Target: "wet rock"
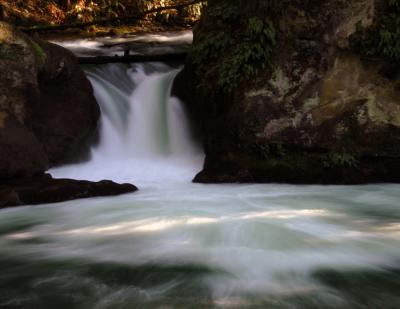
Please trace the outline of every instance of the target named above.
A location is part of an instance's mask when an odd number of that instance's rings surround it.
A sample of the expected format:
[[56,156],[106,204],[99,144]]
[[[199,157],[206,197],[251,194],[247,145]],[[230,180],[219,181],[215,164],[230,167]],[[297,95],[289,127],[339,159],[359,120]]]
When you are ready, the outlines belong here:
[[40,59],[35,52],[35,43],[25,35],[17,31],[9,24],[0,21],[0,68],[1,72],[0,77],[0,109],[3,114],[6,113],[14,116],[21,124],[25,124],[29,126],[31,114],[31,106],[39,96],[37,76],[38,68],[40,64]]
[[25,177],[42,173],[47,169],[48,165],[47,157],[41,145],[31,131],[16,120],[13,116],[8,115],[3,117],[0,121],[0,178]]
[[39,90],[40,96],[33,106],[32,119],[33,131],[43,146],[51,165],[59,165],[67,162],[76,161],[88,155],[91,138],[94,136],[100,115],[100,109],[93,95],[93,88],[80,67],[76,58],[71,52],[59,46],[44,42],[39,43],[46,56],[43,66],[38,75]]
[[80,159],[83,155],[88,153],[88,142],[95,134],[100,113],[99,108],[93,94],[93,90],[89,82],[72,53],[62,48],[49,43],[37,41],[18,31],[10,25],[0,21],[0,171],[0,179],[32,176],[42,173],[51,166]]
[[54,203],[71,200],[85,198],[101,196],[113,196],[137,191],[136,186],[129,184],[118,184],[114,182],[106,180],[98,182],[83,181],[67,179],[54,179],[48,174],[40,176],[16,179],[2,182],[0,186],[0,207],[8,207],[29,204],[33,205],[38,204]]
[[0,22],[0,138],[0,179],[5,178],[34,175],[42,172],[48,168],[48,158],[42,146],[31,129],[32,107],[34,103],[39,97],[37,76],[37,72],[40,60],[34,51],[34,42],[23,34],[19,33],[12,27],[4,22]]

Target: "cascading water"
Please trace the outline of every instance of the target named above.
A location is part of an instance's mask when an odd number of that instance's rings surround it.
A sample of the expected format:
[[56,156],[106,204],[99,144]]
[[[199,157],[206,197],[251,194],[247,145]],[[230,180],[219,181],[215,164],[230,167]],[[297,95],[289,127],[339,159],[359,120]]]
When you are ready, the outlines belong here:
[[104,178],[138,184],[142,190],[136,193],[112,198],[98,198],[48,205],[4,210],[0,212],[0,308],[67,309],[98,309],[225,308],[341,308],[400,308],[400,185],[338,186],[240,185],[209,185],[191,184],[191,178],[201,169],[203,155],[192,139],[183,106],[169,95],[172,81],[177,71],[162,64],[128,66],[115,64],[86,68],[102,110],[100,141],[93,149],[90,162],[55,169],[50,172],[55,176],[95,180]]
[[146,65],[142,64],[133,66],[119,65],[107,65],[99,67],[87,68],[87,74],[93,85],[95,95],[102,111],[100,137],[100,143],[92,149],[92,159],[87,163],[53,169],[51,172],[55,177],[59,176],[80,179],[94,180],[109,179],[122,182],[131,182],[138,185],[161,184],[180,182],[190,182],[194,174],[201,169],[203,158],[202,152],[191,136],[191,131],[183,105],[177,98],[170,97],[172,82],[178,71],[163,64],[154,63]]

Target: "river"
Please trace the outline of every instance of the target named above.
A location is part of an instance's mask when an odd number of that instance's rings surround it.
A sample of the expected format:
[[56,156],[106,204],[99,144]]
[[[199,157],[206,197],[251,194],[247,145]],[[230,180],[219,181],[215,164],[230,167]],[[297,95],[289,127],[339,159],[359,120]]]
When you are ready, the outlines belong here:
[[93,147],[90,161],[75,165],[59,167],[50,171],[53,176],[93,180],[108,179],[121,182],[131,182],[139,187],[140,192],[111,198],[96,198],[46,205],[11,208],[0,211],[0,308],[125,308],[358,308],[400,308],[400,185],[333,186],[310,186],[265,184],[243,185],[212,185],[194,184],[190,181],[202,167],[204,155],[199,143],[194,139],[184,106],[178,99],[170,97],[171,84],[179,68],[157,63],[131,65],[115,64],[85,68],[102,111],[99,143]]

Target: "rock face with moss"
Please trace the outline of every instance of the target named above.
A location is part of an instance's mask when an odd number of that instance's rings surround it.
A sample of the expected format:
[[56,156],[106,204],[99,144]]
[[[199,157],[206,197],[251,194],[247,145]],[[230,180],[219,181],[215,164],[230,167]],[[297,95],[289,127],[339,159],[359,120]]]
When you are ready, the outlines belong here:
[[0,139],[0,179],[24,176],[40,173],[48,167],[48,159],[42,146],[36,137],[32,129],[32,107],[39,98],[37,72],[42,63],[41,55],[35,52],[35,48],[40,49],[37,44],[26,37],[17,33],[12,27],[4,23],[0,23]]
[[[283,1],[237,1],[211,0],[195,33],[194,47],[186,67],[175,83],[174,92],[186,101],[204,133],[206,156],[204,169],[194,180],[200,182],[281,182],[304,183],[356,183],[400,180],[400,99],[399,30],[400,2],[395,0],[328,0],[306,1],[287,0]],[[368,50],[371,46],[374,41],[374,51]]]
[[[79,153],[83,150],[86,141],[96,129],[100,111],[94,96],[90,83],[80,68],[76,59],[69,51],[52,44],[34,40],[17,31],[8,24],[0,22],[0,68],[2,73],[0,79],[0,132],[3,142],[0,153],[4,157],[0,162],[6,166],[0,171],[0,178],[11,177],[15,175],[32,175],[54,164],[64,163],[77,158]],[[13,164],[8,164],[10,160],[18,160]]]

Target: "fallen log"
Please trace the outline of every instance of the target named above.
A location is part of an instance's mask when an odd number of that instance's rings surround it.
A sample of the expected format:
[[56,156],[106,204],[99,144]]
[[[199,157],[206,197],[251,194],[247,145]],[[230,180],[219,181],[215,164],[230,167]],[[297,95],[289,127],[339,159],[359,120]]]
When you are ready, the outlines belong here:
[[174,62],[178,61],[180,62],[184,62],[187,56],[187,52],[182,52],[178,53],[161,54],[147,55],[135,55],[113,56],[107,56],[85,57],[78,57],[79,64],[97,64],[120,63],[129,63],[152,62]]
[[19,27],[20,30],[28,33],[32,32],[47,31],[61,30],[77,28],[83,28],[95,25],[101,25],[113,23],[118,22],[130,22],[142,19],[147,15],[167,10],[179,9],[185,7],[200,3],[204,3],[208,1],[204,0],[193,0],[188,2],[179,4],[161,7],[156,8],[148,10],[143,12],[139,12],[133,15],[119,17],[98,19],[90,22],[83,22],[67,24],[50,25],[27,27]]

